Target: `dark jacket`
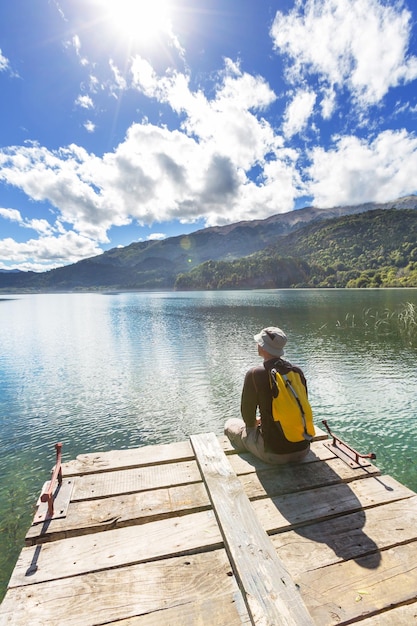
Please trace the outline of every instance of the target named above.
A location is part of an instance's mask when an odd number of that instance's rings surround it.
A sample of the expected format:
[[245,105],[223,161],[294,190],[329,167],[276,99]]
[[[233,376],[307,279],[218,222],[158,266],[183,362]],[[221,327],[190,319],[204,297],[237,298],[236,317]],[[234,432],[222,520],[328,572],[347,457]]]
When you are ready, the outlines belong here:
[[274,367],[282,373],[290,371],[297,371],[300,375],[303,383],[307,389],[306,379],[301,369],[282,359],[275,358],[267,361],[262,365],[251,368],[246,374],[243,387],[241,401],[241,413],[247,427],[252,428],[256,426],[258,408],[261,421],[261,430],[266,451],[282,454],[290,453],[308,448],[309,444],[307,441],[291,442],[286,439],[279,422],[274,421],[272,415],[272,396],[269,375],[269,371]]

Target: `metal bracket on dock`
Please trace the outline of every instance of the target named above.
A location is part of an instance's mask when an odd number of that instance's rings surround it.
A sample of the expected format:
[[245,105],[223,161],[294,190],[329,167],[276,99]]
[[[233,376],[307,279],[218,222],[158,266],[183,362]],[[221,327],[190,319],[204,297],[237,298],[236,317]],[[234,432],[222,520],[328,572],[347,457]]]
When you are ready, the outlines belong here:
[[325,442],[324,445],[353,468],[363,467],[364,463],[360,463],[360,459],[370,459],[375,460],[376,456],[373,452],[365,454],[361,454],[339,438],[333,433],[328,425],[327,420],[322,420],[322,422],[330,436],[332,437],[332,442]]
[[42,491],[37,504],[37,510],[32,524],[43,522],[61,517],[65,517],[68,508],[73,486],[73,479],[67,479],[63,482],[61,461],[62,453],[62,443],[55,444],[56,454],[56,462],[52,472],[51,479],[44,484]]

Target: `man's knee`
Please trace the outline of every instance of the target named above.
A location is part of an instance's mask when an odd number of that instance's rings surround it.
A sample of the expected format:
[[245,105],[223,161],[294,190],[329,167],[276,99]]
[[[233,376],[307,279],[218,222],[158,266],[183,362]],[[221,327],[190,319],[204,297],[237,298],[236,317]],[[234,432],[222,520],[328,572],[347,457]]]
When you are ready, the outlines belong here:
[[239,435],[241,435],[242,432],[245,426],[245,424],[243,420],[236,418],[232,418],[228,420],[227,420],[224,426],[224,432],[227,436],[228,433]]
[[224,433],[228,438],[233,446],[237,449],[245,449],[245,447],[242,440],[242,436],[245,431],[245,424],[243,420],[236,418],[231,418],[225,423],[224,428]]

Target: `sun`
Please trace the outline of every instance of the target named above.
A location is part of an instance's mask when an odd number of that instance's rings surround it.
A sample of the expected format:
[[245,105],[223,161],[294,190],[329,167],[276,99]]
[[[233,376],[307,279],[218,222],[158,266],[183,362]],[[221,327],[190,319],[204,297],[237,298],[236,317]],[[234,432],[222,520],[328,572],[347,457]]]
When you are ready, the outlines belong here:
[[106,21],[111,29],[120,38],[124,38],[131,43],[145,44],[150,43],[156,38],[161,35],[169,35],[171,32],[171,19],[170,4],[169,0],[101,0],[101,5],[102,9],[105,13]]

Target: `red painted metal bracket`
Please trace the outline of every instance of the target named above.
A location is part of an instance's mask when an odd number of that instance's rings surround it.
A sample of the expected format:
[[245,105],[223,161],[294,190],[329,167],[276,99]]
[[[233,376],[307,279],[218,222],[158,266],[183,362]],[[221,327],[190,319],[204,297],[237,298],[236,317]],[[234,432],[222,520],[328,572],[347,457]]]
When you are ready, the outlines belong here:
[[365,454],[361,454],[354,449],[343,441],[332,432],[328,424],[327,420],[322,420],[322,422],[330,436],[331,436],[333,440],[331,444],[334,448],[338,449],[340,452],[348,457],[353,458],[356,464],[360,465],[359,459],[370,459],[375,460],[377,455],[372,452]]
[[55,443],[56,455],[56,462],[52,474],[51,479],[47,485],[47,489],[41,494],[40,499],[41,502],[48,502],[47,517],[53,517],[54,513],[54,501],[55,493],[56,489],[60,487],[62,483],[62,468],[61,464],[62,454],[62,443]]
[[[55,443],[56,456],[55,465],[52,470],[52,475],[50,480],[44,484],[38,503],[39,507],[37,517],[37,521],[44,521],[56,517],[54,509],[54,503],[61,491],[63,485],[62,480],[62,443]],[[46,503],[48,508],[42,507],[41,503]]]
[[74,477],[68,477],[63,479],[62,472],[62,443],[55,444],[56,454],[56,461],[52,471],[51,479],[44,484],[36,506],[36,511],[32,522],[32,526],[42,523],[45,524],[57,519],[66,517],[71,500],[75,480]]

